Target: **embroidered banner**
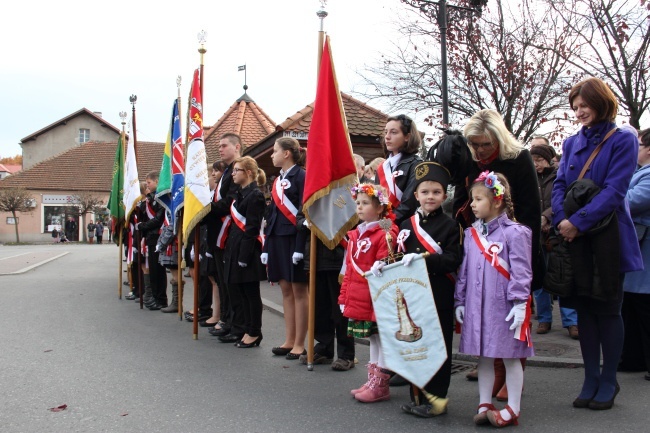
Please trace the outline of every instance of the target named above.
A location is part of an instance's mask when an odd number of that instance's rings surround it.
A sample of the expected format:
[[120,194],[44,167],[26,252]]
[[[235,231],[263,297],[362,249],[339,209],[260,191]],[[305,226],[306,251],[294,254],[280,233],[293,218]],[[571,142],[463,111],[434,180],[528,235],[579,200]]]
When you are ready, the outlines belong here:
[[388,265],[383,268],[381,277],[375,277],[370,271],[364,275],[368,279],[384,355],[387,368],[401,375],[416,386],[423,388],[441,367],[447,358],[445,344],[427,272],[425,261],[421,256],[417,256],[407,268],[399,262]]

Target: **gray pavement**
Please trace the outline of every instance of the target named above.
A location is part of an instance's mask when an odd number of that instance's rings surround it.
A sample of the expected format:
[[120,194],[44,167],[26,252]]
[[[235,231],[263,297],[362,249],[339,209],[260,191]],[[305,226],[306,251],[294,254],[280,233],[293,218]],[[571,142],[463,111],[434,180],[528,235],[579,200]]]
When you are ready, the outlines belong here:
[[[134,302],[117,299],[117,250],[111,245],[57,245],[0,247],[0,259],[27,251],[48,253],[51,258],[65,251],[69,253],[24,273],[0,276],[1,311],[0,367],[0,432],[195,432],[218,431],[255,432],[384,432],[438,429],[455,432],[482,430],[473,426],[471,419],[477,404],[477,385],[460,374],[452,375],[449,414],[433,419],[421,419],[401,413],[399,406],[408,400],[408,387],[391,388],[391,401],[366,405],[354,401],[347,392],[364,382],[368,350],[363,344],[356,345],[360,366],[348,372],[335,372],[320,364],[311,372],[297,362],[272,356],[269,349],[283,340],[283,318],[267,309],[264,313],[264,339],[259,349],[240,349],[218,342],[202,328],[198,340],[193,340],[191,324],[169,314],[139,309]],[[528,432],[570,431],[575,432],[611,431],[630,432],[646,431],[649,382],[643,380],[643,374],[620,374],[621,391],[613,410],[601,412],[574,409],[570,404],[581,384],[582,368],[527,367],[520,428]],[[274,296],[280,292],[277,286],[264,287],[265,300]],[[54,414],[47,409],[67,403],[67,409]],[[563,329],[548,335],[568,341]],[[184,300],[191,302],[190,290]]]

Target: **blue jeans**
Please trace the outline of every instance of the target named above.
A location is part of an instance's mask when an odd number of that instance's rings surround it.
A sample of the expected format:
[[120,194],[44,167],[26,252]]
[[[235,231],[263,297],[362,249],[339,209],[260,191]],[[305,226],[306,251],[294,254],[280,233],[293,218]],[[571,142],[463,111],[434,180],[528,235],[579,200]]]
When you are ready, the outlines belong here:
[[[538,322],[543,323],[552,323],[552,295],[542,289],[539,289],[533,292],[535,301]],[[577,318],[578,318],[576,310],[568,308],[563,308],[560,306],[562,325],[565,329],[570,326],[577,325]]]

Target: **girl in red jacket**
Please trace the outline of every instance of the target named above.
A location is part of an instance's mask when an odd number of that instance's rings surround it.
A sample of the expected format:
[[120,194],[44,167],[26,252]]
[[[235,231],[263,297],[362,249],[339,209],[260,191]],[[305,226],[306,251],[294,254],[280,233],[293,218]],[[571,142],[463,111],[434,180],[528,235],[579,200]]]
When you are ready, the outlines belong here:
[[[387,257],[389,253],[385,232],[379,225],[379,220],[386,218],[394,219],[387,192],[382,186],[369,184],[361,184],[351,189],[352,197],[356,200],[357,213],[361,222],[355,229],[348,232],[349,241],[346,256],[345,273],[339,298],[339,302],[343,315],[349,318],[348,335],[359,338],[370,338],[370,360],[368,366],[368,381],[360,388],[350,391],[357,401],[369,403],[390,399],[389,388],[389,371],[383,368],[384,364],[380,341],[368,283],[363,273],[378,267],[375,263]],[[393,222],[389,232],[391,236],[391,248],[395,246],[398,228]]]

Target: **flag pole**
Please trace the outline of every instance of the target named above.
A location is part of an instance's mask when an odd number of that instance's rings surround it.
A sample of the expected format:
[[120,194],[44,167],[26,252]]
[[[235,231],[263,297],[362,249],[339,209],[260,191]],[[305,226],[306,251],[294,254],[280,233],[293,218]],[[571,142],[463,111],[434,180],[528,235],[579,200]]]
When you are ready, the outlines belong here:
[[[119,269],[118,288],[118,295],[120,301],[122,298],[122,275],[123,271],[122,260],[123,249],[122,230],[120,230],[118,246],[118,265]],[[117,227],[117,224],[114,225]]]
[[[317,259],[317,238],[315,233],[312,229],[310,236],[310,258],[309,281],[308,316],[308,330],[307,367],[308,371],[313,371],[314,348],[315,332],[315,308]],[[324,9],[324,2],[321,2],[321,9],[316,13],[320,20],[320,29],[318,34],[317,81],[323,51],[324,39],[325,35],[324,28],[324,20],[328,14]]]
[[[195,228],[194,257],[195,257],[194,264],[194,298],[193,331],[193,338],[198,340],[198,309],[199,295],[198,291],[199,275],[199,259],[200,229]],[[201,95],[202,113],[205,113],[203,97],[204,85],[203,81],[204,75],[204,55],[207,51],[204,45],[207,34],[203,29],[198,35],[200,46],[198,50],[200,54],[199,86]]]
[[[178,248],[177,252],[178,256],[177,261],[178,265],[177,274],[177,280],[178,284],[177,288],[178,292],[178,313],[179,321],[182,321],[183,315],[183,290],[184,284],[183,275],[183,271],[185,267],[182,254],[183,250],[182,225],[183,213],[183,209],[180,209],[176,219],[175,219],[177,227],[177,238]],[[181,96],[180,92],[181,78],[180,74],[177,78],[177,109],[180,122],[181,116]],[[185,167],[185,161],[183,165]]]
[[[143,290],[144,280],[142,266],[144,263],[144,257],[142,253],[141,238],[141,231],[136,230],[137,235],[136,238],[138,254],[138,281],[139,299],[140,309],[143,310]],[[137,100],[137,96],[134,94],[129,97],[130,102],[132,105],[132,129],[131,133],[133,134],[134,150],[136,165],[137,168],[137,144],[136,121],[136,115],[135,104]],[[137,212],[137,208],[132,211]]]

